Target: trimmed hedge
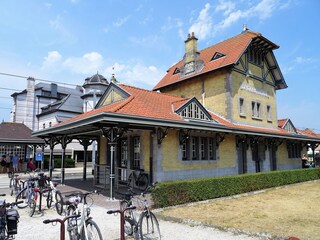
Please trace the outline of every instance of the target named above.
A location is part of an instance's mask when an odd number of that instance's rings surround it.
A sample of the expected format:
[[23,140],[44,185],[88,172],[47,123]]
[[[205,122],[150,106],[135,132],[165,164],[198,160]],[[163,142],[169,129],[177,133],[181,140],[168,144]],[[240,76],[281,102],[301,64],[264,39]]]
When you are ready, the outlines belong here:
[[[74,168],[75,166],[75,160],[71,158],[66,157],[65,160],[65,168]],[[54,168],[61,168],[61,158],[55,157],[54,160]],[[44,168],[47,169],[49,168],[49,158],[45,158],[44,161]]]
[[314,168],[310,169],[302,169],[278,171],[266,172],[222,177],[186,180],[168,181],[159,183],[156,188],[152,192],[152,197],[155,207],[164,207],[205,200],[234,195],[258,190],[285,185],[312,180],[320,179],[320,168]]

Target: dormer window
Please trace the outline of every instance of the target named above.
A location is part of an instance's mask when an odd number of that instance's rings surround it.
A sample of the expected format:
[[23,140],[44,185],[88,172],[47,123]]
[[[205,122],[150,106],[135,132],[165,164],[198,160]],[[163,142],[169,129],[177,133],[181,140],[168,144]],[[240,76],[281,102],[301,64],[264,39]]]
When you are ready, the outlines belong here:
[[194,61],[192,61],[187,63],[186,63],[184,67],[185,73],[186,74],[190,73],[195,71],[195,66]]
[[177,113],[178,114],[184,118],[188,119],[201,120],[207,121],[211,121],[211,116],[195,98],[193,98],[185,104],[176,111]]
[[220,58],[225,56],[225,55],[219,52],[215,52],[215,53],[211,59],[210,61],[212,61]]
[[174,71],[173,75],[180,73],[180,69],[178,68],[177,67]]

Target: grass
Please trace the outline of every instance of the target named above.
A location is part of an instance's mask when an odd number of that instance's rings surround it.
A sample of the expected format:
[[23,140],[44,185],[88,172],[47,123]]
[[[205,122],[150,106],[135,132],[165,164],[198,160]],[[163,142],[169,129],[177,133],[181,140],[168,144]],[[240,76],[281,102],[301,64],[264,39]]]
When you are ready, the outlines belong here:
[[245,232],[263,233],[267,233],[271,235],[288,238],[293,236],[303,240],[320,240],[320,225],[319,221],[320,215],[320,181],[313,181],[300,184],[296,184],[274,189],[271,189],[254,194],[246,194],[238,197],[218,199],[201,203],[186,205],[165,209],[159,213],[161,216],[189,221],[200,222],[207,225],[217,226],[220,228],[226,228],[239,229]]

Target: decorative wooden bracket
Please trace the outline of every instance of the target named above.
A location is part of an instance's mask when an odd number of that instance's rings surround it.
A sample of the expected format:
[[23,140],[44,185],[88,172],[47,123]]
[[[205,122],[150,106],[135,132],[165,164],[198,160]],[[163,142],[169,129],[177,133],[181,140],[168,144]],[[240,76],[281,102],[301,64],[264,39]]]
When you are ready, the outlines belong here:
[[157,130],[157,138],[158,144],[161,144],[164,138],[167,136],[168,132],[169,129],[167,128],[164,129],[159,127]]
[[228,133],[217,133],[216,136],[216,146],[219,147],[219,144],[224,141],[225,137],[227,134]]
[[283,142],[283,140],[282,139],[272,138],[268,138],[266,142],[268,148],[272,147],[270,146],[275,146],[276,150],[278,149],[278,145],[279,147]]
[[236,147],[238,148],[240,147],[240,143],[246,143],[246,147],[248,150],[249,146],[249,145],[247,141],[248,140],[248,136],[246,135],[236,135]]
[[59,144],[59,142],[57,138],[53,136],[52,137],[44,138],[45,144],[49,146],[51,150],[53,150],[55,145]]
[[56,138],[59,140],[57,140],[61,145],[63,150],[64,149],[65,149],[70,142],[72,142],[73,139],[67,136],[68,135],[63,135],[63,136]]
[[179,132],[179,139],[180,145],[184,144],[190,136],[189,133],[190,135],[190,130],[185,130],[181,129]]
[[102,131],[104,136],[107,138],[108,142],[112,143],[116,143],[117,142],[119,138],[121,138],[126,130],[124,128],[120,128],[116,127],[107,128],[103,127],[105,128],[101,128],[101,132]]

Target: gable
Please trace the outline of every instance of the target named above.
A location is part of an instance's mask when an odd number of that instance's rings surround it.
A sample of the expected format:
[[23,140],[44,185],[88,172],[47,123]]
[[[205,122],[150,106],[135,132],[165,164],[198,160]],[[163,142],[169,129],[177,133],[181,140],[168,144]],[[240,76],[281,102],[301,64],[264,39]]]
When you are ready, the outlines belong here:
[[103,95],[98,102],[95,108],[97,108],[111,104],[126,99],[131,95],[123,89],[117,85],[111,82]]
[[246,76],[251,77],[274,86],[276,90],[286,88],[287,86],[285,82],[280,69],[271,48],[264,45],[257,47],[257,43],[256,45],[254,40],[246,49],[239,59],[234,68],[236,71],[246,75]]
[[291,133],[297,133],[296,129],[290,119],[286,119],[288,120],[283,124],[282,128],[288,132]]
[[178,114],[185,119],[201,120],[206,121],[212,121],[212,117],[199,101],[194,97],[193,97],[176,110],[177,115]]

